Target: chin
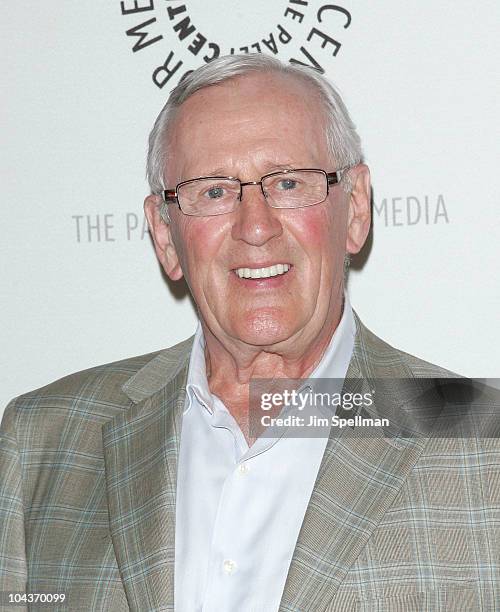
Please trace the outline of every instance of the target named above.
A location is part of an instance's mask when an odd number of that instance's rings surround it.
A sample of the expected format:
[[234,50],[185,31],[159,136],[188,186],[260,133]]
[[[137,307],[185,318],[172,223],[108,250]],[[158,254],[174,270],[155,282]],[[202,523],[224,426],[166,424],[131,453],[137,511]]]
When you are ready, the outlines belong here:
[[247,344],[258,346],[270,346],[284,341],[291,337],[293,333],[291,322],[286,320],[282,312],[279,313],[266,311],[258,313],[246,318],[244,324],[235,326],[235,334],[239,339]]

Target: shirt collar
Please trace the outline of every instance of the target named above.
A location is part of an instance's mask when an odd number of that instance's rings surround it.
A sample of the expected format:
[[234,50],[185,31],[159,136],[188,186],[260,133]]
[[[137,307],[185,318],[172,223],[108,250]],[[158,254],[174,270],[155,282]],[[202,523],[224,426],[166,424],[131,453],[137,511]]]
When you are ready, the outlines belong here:
[[[345,291],[344,299],[343,312],[339,323],[322,358],[308,378],[309,384],[311,384],[311,379],[319,379],[323,378],[344,380],[353,351],[356,328],[354,317],[348,294]],[[204,355],[205,343],[201,322],[198,322],[190,358],[186,389],[187,399],[184,413],[188,411],[192,404],[193,395],[210,413],[214,413],[214,398],[209,389],[206,373],[205,354]]]
[[205,407],[212,414],[214,410],[214,400],[208,386],[208,382],[206,374],[205,350],[205,343],[203,331],[200,321],[198,321],[197,329],[195,335],[189,365],[186,388],[187,398],[184,414],[188,411],[192,404],[195,395],[201,405]]

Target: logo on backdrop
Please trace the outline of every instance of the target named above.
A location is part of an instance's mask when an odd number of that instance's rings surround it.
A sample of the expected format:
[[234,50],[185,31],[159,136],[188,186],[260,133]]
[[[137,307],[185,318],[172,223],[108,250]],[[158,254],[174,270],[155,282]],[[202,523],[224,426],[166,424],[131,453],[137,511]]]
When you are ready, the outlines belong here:
[[[386,197],[373,203],[373,222],[378,228],[382,225],[386,227],[432,226],[450,223],[446,202],[442,194],[435,195],[414,195],[390,197]],[[133,212],[126,212],[118,214],[110,213],[72,215],[74,238],[77,243],[111,243],[119,241],[143,241],[149,234],[148,226],[144,215]]]
[[380,222],[386,226],[403,226],[424,225],[449,224],[449,217],[444,197],[441,193],[435,196],[429,195],[418,196],[414,195],[392,197],[374,201],[373,206],[373,218],[374,223]]
[[[352,22],[351,12],[341,4],[332,4],[319,0],[221,0],[214,3],[198,0],[119,0],[119,10],[126,25],[124,31],[133,53],[147,58],[152,81],[158,89],[174,87],[182,77],[193,69],[222,55],[230,54],[264,52],[278,57],[283,61],[315,67],[323,73],[331,60],[340,53]],[[450,221],[443,194],[418,194],[383,198],[374,202],[373,210],[374,224],[389,227],[446,224]],[[123,241],[142,241],[149,236],[146,220],[143,215],[136,212],[117,213],[73,214],[72,221],[75,241],[79,243],[113,243]]]
[[321,0],[278,0],[274,2],[267,0],[219,0],[215,3],[184,0],[120,0],[119,5],[133,53],[147,55],[151,60],[151,77],[155,86],[161,89],[167,85],[172,88],[191,70],[222,55],[231,54],[262,52],[277,56],[284,61],[311,66],[323,72],[328,61],[340,52],[352,19],[351,12],[340,4],[328,4]]

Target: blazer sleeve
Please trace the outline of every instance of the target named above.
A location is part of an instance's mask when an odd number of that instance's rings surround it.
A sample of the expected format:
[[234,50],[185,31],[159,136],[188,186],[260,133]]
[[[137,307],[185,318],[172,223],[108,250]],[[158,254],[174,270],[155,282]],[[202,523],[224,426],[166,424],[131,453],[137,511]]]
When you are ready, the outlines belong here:
[[[17,437],[16,428],[17,415],[15,403],[11,402],[6,409],[0,427],[0,587],[1,597],[6,597],[6,592],[25,592],[27,581],[27,567],[25,543],[24,510],[22,487],[22,467]],[[0,609],[6,603],[0,600]]]

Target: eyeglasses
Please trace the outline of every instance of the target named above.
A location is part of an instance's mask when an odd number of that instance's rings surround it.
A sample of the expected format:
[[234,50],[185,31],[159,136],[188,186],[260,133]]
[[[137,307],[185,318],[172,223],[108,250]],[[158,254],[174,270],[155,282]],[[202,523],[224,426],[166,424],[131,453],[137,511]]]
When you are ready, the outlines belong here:
[[340,182],[344,168],[330,173],[320,169],[293,169],[270,173],[263,176],[259,181],[242,182],[236,177],[202,177],[180,182],[175,189],[167,189],[162,193],[166,204],[177,202],[179,208],[184,214],[192,216],[213,216],[233,212],[241,201],[243,187],[250,185],[260,185],[262,193],[270,207],[290,209],[307,207],[323,202],[328,195],[330,185],[334,185]]

